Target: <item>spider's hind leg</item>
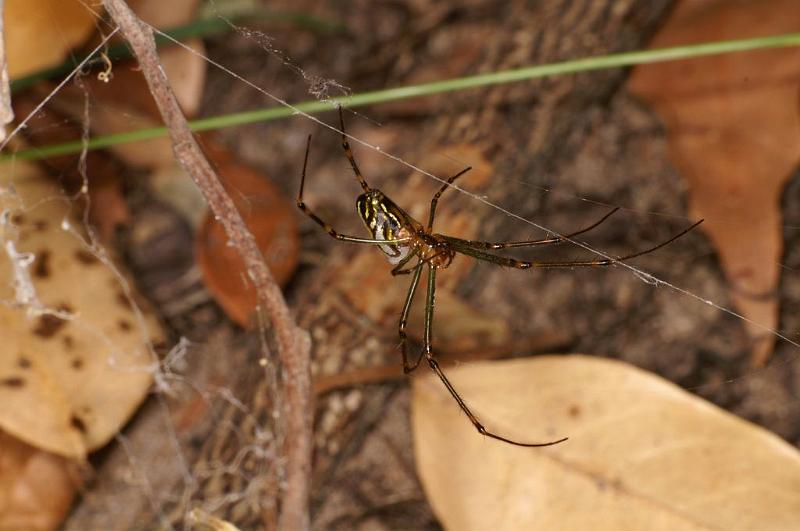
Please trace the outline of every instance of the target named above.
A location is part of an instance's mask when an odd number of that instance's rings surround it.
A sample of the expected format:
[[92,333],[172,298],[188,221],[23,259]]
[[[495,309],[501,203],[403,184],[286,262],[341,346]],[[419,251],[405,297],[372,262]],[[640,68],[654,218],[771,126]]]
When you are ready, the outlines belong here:
[[434,306],[435,276],[436,268],[428,263],[429,274],[428,279],[428,291],[426,299],[425,318],[424,344],[420,358],[424,354],[430,367],[441,381],[460,408],[480,434],[513,445],[527,447],[536,447],[551,446],[562,442],[568,439],[566,438],[544,443],[525,443],[512,440],[488,431],[485,427],[471,411],[442,370],[432,351],[431,342],[431,330]]
[[[419,365],[423,356],[424,351],[421,352],[414,363],[409,363],[407,348],[407,335],[405,331],[408,316],[415,293],[420,279],[422,268],[422,263],[420,263],[414,268],[409,270],[413,275],[409,289],[400,319],[398,329],[400,341],[400,348],[402,355],[403,368],[405,375],[413,372]],[[400,267],[402,264],[398,264]]]

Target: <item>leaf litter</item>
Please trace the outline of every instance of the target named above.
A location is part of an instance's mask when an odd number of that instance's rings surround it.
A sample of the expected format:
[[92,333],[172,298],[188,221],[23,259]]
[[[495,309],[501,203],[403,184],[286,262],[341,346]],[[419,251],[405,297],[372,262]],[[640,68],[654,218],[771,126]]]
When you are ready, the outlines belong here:
[[[475,438],[474,433],[470,433],[472,434],[467,435],[466,434],[464,438],[459,439],[463,440],[466,438]],[[464,421],[463,420],[458,414],[456,414],[452,416],[460,422]],[[128,125],[130,125],[130,121],[129,120]],[[769,328],[774,328],[774,326],[773,326]],[[503,419],[499,419],[497,420],[501,420]]]

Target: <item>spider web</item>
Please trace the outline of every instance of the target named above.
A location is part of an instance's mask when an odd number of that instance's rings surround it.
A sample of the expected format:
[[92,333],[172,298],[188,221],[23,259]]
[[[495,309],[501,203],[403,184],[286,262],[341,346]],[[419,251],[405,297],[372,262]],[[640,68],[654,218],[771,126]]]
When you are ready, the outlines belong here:
[[[153,353],[153,365],[143,368],[154,375],[156,399],[145,407],[151,411],[143,428],[145,441],[148,437],[165,439],[169,450],[164,473],[152,470],[141,462],[142,442],[121,433],[117,438],[122,454],[110,458],[126,464],[132,475],[126,480],[143,495],[156,519],[163,527],[174,528],[190,520],[187,501],[200,491],[207,493],[206,482],[222,471],[238,488],[216,492],[216,496],[203,499],[202,509],[210,515],[221,508],[238,507],[277,486],[262,479],[269,476],[280,478],[280,464],[275,465],[278,443],[272,431],[272,419],[278,412],[273,373],[256,371],[255,378],[269,377],[268,394],[273,403],[266,409],[267,417],[250,406],[257,398],[243,395],[227,385],[214,385],[190,369],[199,357],[219,353],[226,343],[220,338],[199,344],[182,337],[162,360]],[[174,398],[188,391],[210,410],[219,430],[227,433],[226,439],[243,441],[229,453],[210,453],[210,469],[193,469],[173,413],[177,401],[185,404],[190,398]],[[792,347],[789,355],[764,369],[749,370],[743,375],[727,379],[726,383],[749,378],[766,371],[784,371],[795,364],[800,352],[795,333],[765,327],[748,319],[723,302],[703,295],[701,291],[661,277],[629,263],[618,263],[614,268],[654,289],[664,290],[691,303],[709,307],[738,321],[753,324]],[[332,93],[347,94],[349,89],[333,79],[308,73],[284,53],[275,39],[262,32],[233,25],[239,35],[256,43],[265,55],[280,62],[284,70],[302,79],[312,96],[326,102]],[[209,65],[277,104],[291,109],[308,124],[329,131],[335,139],[339,128],[300,110],[259,82],[252,81],[219,61],[198,52],[154,28],[157,33],[203,59]],[[499,214],[543,233],[563,236],[564,230],[554,230],[547,224],[517,212],[483,195],[458,186],[452,186],[457,192]],[[386,150],[365,138],[348,133],[351,143],[425,177],[436,183],[443,183],[444,179],[421,164]],[[30,265],[31,256],[15,254],[12,241],[3,242],[17,272],[17,303],[36,308],[37,302],[25,280],[25,272]],[[543,186],[536,181],[498,175],[492,177],[521,185],[537,196],[560,196],[578,204],[598,202],[592,198],[554,186]],[[256,338],[246,339],[235,359],[247,362],[273,360],[267,339],[268,325],[261,325]],[[123,274],[119,272],[91,231],[85,206],[82,213],[83,229],[91,238],[85,242],[86,248],[116,274],[132,305],[138,313],[138,307]],[[5,147],[20,132],[25,130],[29,118],[46,106],[53,96],[84,70],[85,60],[44,99],[31,115],[23,120],[0,147]],[[572,239],[571,244],[595,256],[612,259],[614,254],[581,240]],[[163,494],[169,473],[175,470],[181,478],[182,485],[165,501]],[[83,179],[82,198],[87,198],[90,168],[86,167],[84,150],[80,170]],[[610,202],[607,206],[621,206],[642,217],[660,219],[664,215]],[[354,407],[364,398],[352,393],[341,398],[343,408]],[[117,30],[108,27],[106,36],[97,49],[102,48]],[[90,125],[88,118],[82,124],[84,141],[88,140]],[[64,229],[78,238],[84,237],[65,223]],[[108,513],[116,515],[125,508],[118,507]],[[790,265],[781,264],[790,273],[796,272]],[[796,230],[794,226],[784,225],[785,230]],[[87,109],[91,102],[87,91],[86,96]]]

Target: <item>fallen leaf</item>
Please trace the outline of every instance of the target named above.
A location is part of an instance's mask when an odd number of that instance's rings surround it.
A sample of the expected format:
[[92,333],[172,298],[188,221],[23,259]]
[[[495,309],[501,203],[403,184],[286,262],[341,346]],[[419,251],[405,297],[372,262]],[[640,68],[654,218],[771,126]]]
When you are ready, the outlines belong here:
[[[112,241],[118,227],[126,225],[130,218],[130,213],[122,191],[123,181],[121,177],[124,173],[119,162],[103,150],[92,150],[83,154],[52,157],[40,163],[54,179],[58,180],[69,194],[79,193],[87,179],[90,202],[89,220],[105,242]],[[66,142],[80,136],[82,132],[80,126],[57,112],[50,110],[46,112],[38,112],[30,119],[24,133],[26,141],[38,145]],[[29,91],[14,98],[14,108],[18,114],[27,116],[34,111],[44,95],[33,94]]]
[[[800,52],[796,47],[712,56],[636,67],[629,84],[630,90],[650,103],[666,122],[671,158],[689,184],[691,216],[707,220],[701,227],[714,242],[731,289],[731,296],[736,306],[751,323],[745,323],[753,340],[752,361],[756,366],[765,363],[774,345],[774,336],[766,331],[776,329],[778,324],[778,286],[782,248],[782,224],[780,200],[784,185],[793,174],[800,160],[800,123],[797,101],[800,84]],[[770,0],[762,2],[682,1],[650,45],[654,48],[787,33],[800,30],[800,10],[795,0]]]
[[[192,51],[179,46],[165,46],[159,49],[159,57],[174,93],[184,113],[191,118],[196,114],[200,106],[206,75],[205,45],[201,39],[191,39],[184,42]],[[195,18],[200,0],[171,0],[167,2],[160,0],[134,0],[128,3],[140,18],[155,27],[164,30],[188,24]],[[117,92],[124,96],[131,92],[129,84],[125,83],[126,90]],[[139,72],[139,83],[143,85],[143,78]],[[140,94],[144,93],[149,96],[149,91],[139,91]],[[160,114],[153,115],[160,120]]]
[[[70,85],[59,92],[49,103],[50,107],[80,123],[85,120],[86,108],[86,93],[91,95],[88,124],[94,136],[130,133],[135,130],[161,127],[163,123],[160,114],[138,66],[134,60],[114,64],[113,77],[107,83],[92,77],[85,78],[80,85]],[[205,61],[199,56],[179,47],[165,47],[159,51],[163,67],[183,111],[190,117],[196,114],[199,108],[205,83]],[[163,137],[109,146],[109,150],[129,165],[137,168],[160,169],[174,164],[174,155],[169,138]],[[184,43],[200,54],[204,53],[202,41],[192,40]]]
[[79,474],[75,464],[64,458],[32,447],[0,431],[0,531],[56,531],[68,512],[79,487]]
[[[82,80],[82,85],[71,86],[58,100],[69,98],[75,119],[83,119],[84,91],[88,92],[96,104],[90,107],[90,112],[99,116],[103,121],[98,124],[88,123],[98,133],[126,132],[135,128],[130,124],[125,128],[129,113],[133,113],[136,120],[153,119],[153,127],[162,125],[161,115],[138,65],[133,59],[114,63],[111,80],[105,82],[94,76],[89,76]],[[206,52],[200,39],[191,39],[182,43],[196,52],[196,54],[176,45],[165,45],[159,49],[159,58],[182,110],[190,118],[198,112],[205,83],[206,63],[202,56]]]
[[175,95],[184,113],[190,118],[195,116],[199,110],[205,85],[206,73],[205,45],[201,39],[191,39],[184,41],[184,45],[192,50],[176,46],[166,47],[158,52],[162,65]]
[[[117,103],[111,101],[106,105],[90,105],[90,117],[89,124],[93,136],[122,134],[141,129],[160,127],[164,123],[135,107]],[[161,137],[111,146],[107,149],[127,165],[136,168],[151,170],[174,164],[174,155],[169,137]],[[81,124],[85,114],[85,96],[80,87],[70,86],[61,90],[49,103],[51,109],[70,117]],[[127,66],[118,66],[114,78],[109,85],[115,90],[124,85],[122,73]],[[132,99],[136,98],[137,90],[126,88],[125,93]]]
[[141,314],[134,312],[125,294],[123,280],[84,246],[79,225],[72,225],[71,202],[33,166],[19,162],[5,165],[0,182],[0,210],[8,214],[0,228],[0,301],[0,337],[4,338],[0,358],[0,428],[32,445],[64,456],[83,459],[88,452],[104,445],[116,434],[145,397],[150,386],[155,360],[148,349],[148,342],[163,337],[159,324],[143,303],[138,303]]
[[[163,121],[136,60],[114,62],[110,79],[100,79],[96,76],[87,76],[78,84],[73,84],[60,91],[50,102],[51,109],[56,109],[81,123],[85,122],[86,104],[85,94],[91,95],[88,124],[95,136],[127,133],[133,130],[163,126]],[[201,39],[190,39],[183,42],[184,46],[172,45],[161,46],[158,53],[163,68],[183,112],[189,117],[195,116],[199,110],[206,78],[205,46]],[[130,166],[158,170],[174,165],[174,156],[169,138],[164,137],[110,146],[110,150]],[[194,19],[199,0],[176,0],[166,3],[160,0],[137,0],[130,5],[145,21],[157,28],[168,29],[189,23]]]
[[447,373],[462,397],[489,429],[514,439],[547,441],[569,436],[570,440],[549,448],[519,448],[479,435],[435,376],[430,374],[413,379],[412,420],[417,470],[432,507],[446,529],[561,530],[666,530],[787,531],[796,529],[800,518],[800,455],[794,447],[767,431],[726,412],[663,379],[619,361],[586,356],[572,355],[477,363],[452,369]]
[[56,65],[62,62],[73,48],[87,39],[95,27],[97,12],[88,2],[77,0],[5,0],[4,18],[8,22],[5,26],[6,49],[9,69],[9,76],[13,79],[27,75],[47,67]]
[[[226,189],[253,235],[277,283],[283,285],[288,281],[297,266],[299,251],[299,243],[295,208],[264,175],[241,163],[224,162],[217,165],[217,171]],[[233,320],[243,327],[254,325],[253,315],[258,303],[255,291],[237,251],[228,244],[229,240],[222,226],[209,211],[199,228],[195,240],[195,253],[206,285],[219,304]]]
[[[172,165],[158,168],[148,176],[150,189],[155,197],[178,212],[188,223],[190,227],[195,230],[200,226],[207,214],[207,203],[202,193],[192,179],[176,160]],[[209,135],[199,135],[203,137]]]
[[193,529],[200,531],[239,531],[239,528],[227,521],[215,517],[198,508],[194,508],[189,515],[189,521]]

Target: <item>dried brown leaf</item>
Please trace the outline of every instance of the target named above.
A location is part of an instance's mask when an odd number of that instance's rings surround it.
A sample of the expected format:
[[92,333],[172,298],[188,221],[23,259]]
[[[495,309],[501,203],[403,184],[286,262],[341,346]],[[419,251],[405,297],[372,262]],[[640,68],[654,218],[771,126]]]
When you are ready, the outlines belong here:
[[[136,61],[115,62],[109,79],[104,80],[94,76],[86,76],[79,85],[70,86],[60,92],[50,105],[77,121],[83,122],[86,109],[85,93],[92,94],[88,124],[94,135],[106,135],[126,133],[136,129],[153,128],[162,125],[161,117]],[[182,43],[192,50],[179,46],[164,46],[159,51],[160,60],[181,108],[187,116],[192,117],[198,112],[205,84],[206,74],[205,47],[201,39],[190,39]],[[175,164],[171,144],[167,138],[156,138],[143,141],[116,145],[109,148],[115,154],[131,166],[152,169],[162,169]],[[177,0],[165,3],[159,0],[140,0],[129,3],[146,21],[156,27],[166,29],[189,23],[195,16],[198,0]]]
[[[192,39],[183,43],[198,53],[194,53],[182,47],[174,46],[163,47],[159,51],[159,57],[181,108],[187,116],[194,116],[198,111],[205,82],[206,66],[204,45],[201,39]],[[200,0],[171,0],[167,2],[160,0],[133,0],[128,3],[140,18],[149,24],[160,29],[168,29],[187,24],[194,19]],[[138,76],[142,87],[138,92],[149,97],[149,92],[144,87],[143,78]],[[130,87],[126,84],[126,91],[117,91],[124,95],[130,92]],[[154,118],[161,120],[153,104]]]
[[[261,251],[277,283],[283,285],[288,281],[297,266],[299,254],[299,240],[297,232],[297,214],[293,206],[266,177],[248,166],[233,162],[218,162],[217,170],[223,183],[256,240]],[[228,244],[228,238],[222,226],[209,211],[197,232],[195,242],[195,253],[206,285],[217,301],[231,318],[243,327],[252,326],[254,312],[257,307],[257,297],[238,252]],[[215,160],[223,160],[227,156],[218,154]]]
[[12,79],[27,75],[49,66],[54,66],[66,58],[71,49],[89,37],[94,28],[95,16],[91,11],[92,7],[91,2],[76,0],[6,0],[4,16],[6,21],[5,30],[6,48],[9,70],[9,74]]
[[[88,219],[104,241],[112,241],[118,227],[127,224],[130,218],[128,206],[123,196],[123,187],[121,165],[105,151],[95,150],[76,155],[65,155],[51,158],[41,167],[59,181],[69,193],[76,193],[84,186],[84,179],[88,179],[88,190],[91,206]],[[81,126],[59,113],[51,110],[32,115],[25,132],[26,140],[37,145],[46,144],[54,144],[71,141],[82,134]],[[30,91],[17,96],[14,101],[14,107],[19,116],[29,116],[45,95]],[[91,171],[83,171],[87,167]]]
[[58,529],[63,519],[67,514],[79,486],[78,475],[75,464],[62,457],[32,447],[0,431],[0,531],[49,531]]
[[215,517],[198,508],[194,508],[189,515],[189,519],[193,529],[200,531],[239,531],[239,528],[227,521]]
[[162,65],[181,108],[188,117],[196,116],[200,106],[205,85],[206,74],[205,45],[201,39],[192,39],[184,42],[185,45],[192,49],[194,53],[182,47],[168,47],[158,52]]
[[[629,88],[650,103],[666,122],[671,158],[689,184],[691,216],[707,220],[700,228],[709,235],[718,251],[736,305],[745,316],[756,324],[748,324],[748,330],[754,341],[751,358],[757,366],[766,362],[775,339],[762,328],[776,329],[778,316],[777,291],[782,244],[780,198],[785,183],[800,162],[800,119],[798,115],[798,91],[800,87],[800,52],[794,47],[713,56],[637,67],[630,81]],[[650,45],[654,48],[786,33],[800,30],[800,10],[795,0],[771,0],[760,2],[683,1]]]
[[429,373],[413,382],[412,420],[418,473],[437,516],[447,529],[604,530],[719,530],[790,531],[800,522],[800,455],[797,450],[773,434],[732,415],[654,375],[618,361],[577,355],[530,358],[510,361],[475,363],[448,371],[455,386],[489,429],[514,438],[547,440],[569,435],[567,442],[548,448],[519,448],[479,436],[438,380]]
[[[161,118],[140,70],[133,61],[115,64],[111,80],[106,83],[94,77],[87,77],[80,85],[70,86],[60,92],[51,103],[52,107],[79,122],[84,120],[86,109],[85,90],[92,95],[88,123],[94,135],[124,134],[133,130],[158,127],[162,125]],[[159,51],[163,66],[182,109],[189,116],[195,115],[198,111],[205,83],[205,61],[199,56],[179,47],[168,47]],[[110,146],[109,150],[129,165],[139,168],[160,169],[174,165],[174,157],[171,145],[168,138],[156,138],[147,140]],[[191,40],[184,43],[201,54],[204,53],[203,41]]]
[[[3,251],[0,257],[0,334],[4,341],[0,356],[0,428],[33,445],[67,457],[83,458],[88,452],[105,444],[116,434],[145,397],[151,383],[154,360],[147,349],[147,340],[161,337],[160,325],[140,302],[141,318],[132,309],[117,275],[85,247],[79,234],[71,234],[63,228],[68,224],[79,232],[72,220],[71,203],[33,167],[19,162],[5,167],[0,187],[0,209],[10,212],[9,222],[0,226]],[[26,268],[25,253],[29,253],[34,261]]]

